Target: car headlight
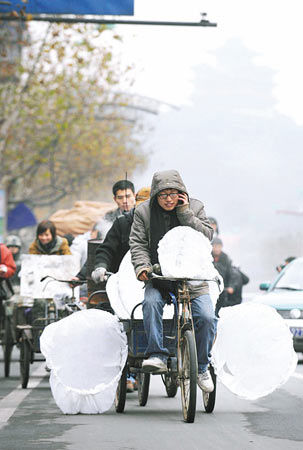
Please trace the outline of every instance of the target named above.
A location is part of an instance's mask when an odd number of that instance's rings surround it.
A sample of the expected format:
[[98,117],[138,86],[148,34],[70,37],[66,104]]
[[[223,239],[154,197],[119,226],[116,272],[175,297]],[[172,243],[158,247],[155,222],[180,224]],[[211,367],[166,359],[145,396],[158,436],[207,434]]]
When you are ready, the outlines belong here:
[[290,310],[290,318],[295,319],[299,319],[301,316],[301,311],[298,309],[294,309]]

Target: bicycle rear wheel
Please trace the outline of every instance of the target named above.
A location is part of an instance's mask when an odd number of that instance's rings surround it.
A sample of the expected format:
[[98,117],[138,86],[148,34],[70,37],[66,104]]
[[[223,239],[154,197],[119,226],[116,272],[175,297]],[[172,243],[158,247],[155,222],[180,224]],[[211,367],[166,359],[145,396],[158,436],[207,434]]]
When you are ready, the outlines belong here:
[[122,372],[122,374],[117,387],[115,401],[115,408],[117,413],[121,413],[124,411],[126,399],[127,383],[127,364],[126,364]]
[[215,405],[216,395],[216,375],[212,366],[210,365],[209,369],[213,382],[214,386],[214,390],[210,393],[207,393],[203,391],[202,390],[203,402],[206,413],[212,413],[214,409]]
[[193,423],[195,418],[196,406],[197,380],[197,363],[196,346],[192,330],[186,330],[183,336],[180,348],[179,363],[179,371],[181,391],[182,406],[184,421],[188,423]]
[[148,398],[150,381],[150,373],[145,373],[141,372],[137,374],[138,386],[138,391],[139,405],[141,406],[145,406],[147,402]]
[[161,375],[163,383],[164,383],[166,391],[168,397],[171,398],[175,397],[178,389],[178,382],[176,374],[173,374],[168,372],[168,374],[165,374]]

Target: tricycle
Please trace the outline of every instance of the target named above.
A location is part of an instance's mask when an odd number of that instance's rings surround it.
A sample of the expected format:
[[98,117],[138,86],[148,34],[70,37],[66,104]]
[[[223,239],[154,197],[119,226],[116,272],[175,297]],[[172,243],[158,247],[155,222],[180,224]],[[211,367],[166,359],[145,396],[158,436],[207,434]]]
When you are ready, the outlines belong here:
[[[189,292],[187,283],[191,281],[214,281],[218,283],[218,280],[201,280],[186,278],[165,277],[160,275],[152,274],[152,277],[162,280],[177,282],[177,296],[171,295],[174,308],[174,314],[172,319],[163,319],[163,334],[164,346],[170,351],[167,363],[167,371],[161,374],[168,397],[175,397],[179,385],[181,388],[182,409],[184,421],[188,423],[194,422],[196,410],[197,382],[198,369],[195,337]],[[148,398],[150,379],[150,373],[143,372],[142,363],[145,358],[145,351],[147,347],[147,340],[144,330],[143,319],[135,319],[135,311],[142,304],[140,303],[133,308],[130,319],[120,319],[128,339],[128,358],[117,388],[115,403],[116,411],[120,413],[124,411],[126,398],[126,382],[128,374],[136,374],[138,383],[139,406],[145,406]],[[214,410],[216,394],[216,376],[210,364],[210,371],[215,388],[211,393],[203,392],[203,402],[206,413],[210,413]]]

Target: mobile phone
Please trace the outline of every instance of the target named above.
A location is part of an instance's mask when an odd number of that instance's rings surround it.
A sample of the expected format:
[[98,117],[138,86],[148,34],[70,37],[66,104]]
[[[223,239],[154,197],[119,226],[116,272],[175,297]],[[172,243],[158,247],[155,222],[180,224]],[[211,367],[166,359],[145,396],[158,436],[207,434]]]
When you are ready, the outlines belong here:
[[178,201],[178,205],[183,205],[183,201],[179,199]]

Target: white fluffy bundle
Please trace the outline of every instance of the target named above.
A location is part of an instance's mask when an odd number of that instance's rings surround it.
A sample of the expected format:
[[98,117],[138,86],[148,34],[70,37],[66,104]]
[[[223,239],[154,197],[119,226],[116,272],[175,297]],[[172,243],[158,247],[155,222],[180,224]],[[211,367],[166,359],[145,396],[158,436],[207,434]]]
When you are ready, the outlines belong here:
[[[138,280],[137,280],[131,260],[130,252],[127,252],[122,261],[118,273],[110,277],[106,285],[106,290],[112,307],[119,318],[126,319],[130,318],[133,309],[137,304],[142,302],[144,298],[144,283]],[[142,312],[141,307],[137,307],[135,318],[142,318]]]
[[[179,226],[169,231],[162,239],[159,243],[158,250],[159,260],[163,275],[168,276],[184,278],[192,278],[208,280],[220,279],[220,289],[215,281],[208,282],[210,294],[214,307],[215,307],[219,294],[223,291],[224,285],[223,280],[213,265],[212,248],[211,244],[208,238],[201,233],[187,226]],[[193,284],[198,282],[189,282]]]
[[221,382],[235,394],[245,399],[254,400],[270,393],[286,382],[295,369],[297,362],[297,356],[293,348],[293,340],[291,332],[283,319],[274,308],[264,305],[249,302],[243,304],[221,309],[218,324],[217,337],[212,352],[212,357],[216,372]]
[[201,233],[187,226],[180,226],[172,229],[165,235],[159,243],[158,249],[159,261],[163,275],[184,278],[211,279],[215,277],[217,273],[213,265],[212,248],[211,244],[208,238]]
[[[211,253],[212,248],[209,240],[201,233],[189,227],[179,226],[168,232],[159,243],[158,254],[163,275],[175,277],[205,279],[211,280],[217,277],[221,278],[217,271],[213,265],[213,259]],[[112,307],[117,315],[121,318],[129,318],[134,307],[144,299],[144,283],[137,280],[135,274],[131,261],[130,251],[128,252],[122,260],[118,273],[110,277],[106,287],[107,293]],[[209,282],[210,294],[214,304],[215,304],[220,292],[215,282]],[[171,317],[173,313],[172,308],[165,307],[164,314],[165,318]],[[135,318],[141,318],[143,314],[140,307],[136,311]],[[219,289],[223,289],[223,279]]]
[[[107,293],[112,307],[119,318],[126,319],[130,318],[134,307],[139,303],[143,302],[144,296],[144,283],[138,280],[137,280],[131,260],[130,251],[124,257],[121,263],[118,273],[110,277],[107,283],[106,288]],[[171,318],[173,315],[173,306],[165,305],[163,318]],[[134,317],[138,319],[143,317],[142,312],[142,308],[140,305],[135,312]]]
[[45,328],[40,338],[41,350],[46,359],[47,366],[51,369],[50,382],[52,393],[56,403],[64,414],[75,414],[80,413],[91,414],[102,413],[110,408],[114,400],[116,390],[127,356],[127,339],[125,333],[121,331],[121,325],[116,317],[109,313],[99,310],[92,309],[77,312],[57,322],[52,323]]

